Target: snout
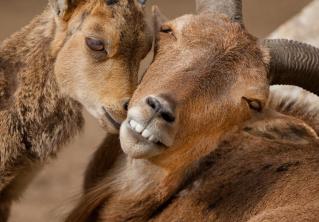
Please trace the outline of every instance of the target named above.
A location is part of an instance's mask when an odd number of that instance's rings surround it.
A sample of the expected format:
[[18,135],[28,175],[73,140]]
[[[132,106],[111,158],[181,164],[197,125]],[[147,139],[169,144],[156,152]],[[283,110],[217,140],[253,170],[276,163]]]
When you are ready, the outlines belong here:
[[146,103],[154,112],[154,114],[152,115],[156,116],[163,121],[169,123],[173,123],[175,120],[176,119],[174,109],[175,111],[174,105],[170,103],[164,99],[160,97],[156,98],[157,97],[147,97],[146,99]]
[[128,105],[129,103],[129,99],[127,98],[114,105],[103,105],[101,108],[101,112],[100,117],[101,115],[100,121],[102,126],[110,133],[118,133],[120,129],[122,123],[123,123],[127,116]]
[[178,116],[176,112],[176,104],[173,100],[166,96],[147,96],[136,104],[132,104],[132,105],[128,112],[128,117],[121,128],[121,141],[124,152],[133,158],[146,158],[154,156],[158,154],[162,151],[172,146],[177,129]]

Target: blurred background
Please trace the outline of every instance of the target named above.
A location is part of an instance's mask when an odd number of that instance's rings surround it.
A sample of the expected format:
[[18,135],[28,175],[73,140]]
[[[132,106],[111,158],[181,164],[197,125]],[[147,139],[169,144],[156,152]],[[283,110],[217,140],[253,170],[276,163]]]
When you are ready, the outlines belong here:
[[[65,147],[56,160],[51,160],[38,177],[34,181],[22,198],[20,202],[14,205],[10,222],[56,222],[61,221],[61,218],[72,206],[73,201],[80,192],[84,170],[89,160],[105,134],[92,117],[85,113],[86,121],[86,126],[83,132],[69,146]],[[251,33],[259,37],[265,37],[283,23],[301,10],[301,9],[312,0],[244,0],[244,14],[246,27]],[[29,0],[25,1],[17,0],[12,0],[8,1],[0,0],[0,42],[25,25],[36,15],[40,13],[47,5],[47,1],[43,0]],[[172,18],[186,13],[190,13],[194,11],[195,5],[194,0],[149,0],[147,10],[150,11],[150,5],[155,4],[159,5],[163,13]]]

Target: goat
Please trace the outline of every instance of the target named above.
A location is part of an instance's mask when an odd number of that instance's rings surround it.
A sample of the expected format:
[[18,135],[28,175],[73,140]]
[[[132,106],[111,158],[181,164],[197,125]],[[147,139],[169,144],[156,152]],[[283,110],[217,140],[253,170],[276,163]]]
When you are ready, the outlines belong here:
[[[97,152],[88,169],[85,184],[85,191],[79,203],[65,221],[70,222],[98,221],[103,222],[119,222],[126,221],[135,222],[152,221],[156,222],[221,221],[251,222],[264,221],[316,221],[319,216],[319,124],[319,97],[295,86],[274,86],[270,92],[270,84],[294,84],[318,94],[319,66],[319,49],[302,43],[284,40],[258,40],[247,32],[242,21],[241,0],[197,0],[198,15],[186,15],[162,24],[160,14],[155,8],[155,27],[161,31],[157,34],[154,59],[133,96],[129,106],[128,117],[121,127],[120,134],[120,143],[115,136],[107,138]],[[108,158],[111,153],[115,157],[113,162]]]
[[26,27],[3,42],[0,47],[0,221],[4,222],[8,218],[11,201],[16,200],[37,171],[48,158],[56,156],[59,149],[66,143],[82,128],[83,122],[81,111],[83,106],[94,116],[99,120],[109,133],[118,133],[120,124],[126,117],[126,104],[137,85],[137,74],[140,62],[150,50],[152,43],[151,33],[144,19],[144,1],[126,0],[85,0],[50,0],[48,7]]

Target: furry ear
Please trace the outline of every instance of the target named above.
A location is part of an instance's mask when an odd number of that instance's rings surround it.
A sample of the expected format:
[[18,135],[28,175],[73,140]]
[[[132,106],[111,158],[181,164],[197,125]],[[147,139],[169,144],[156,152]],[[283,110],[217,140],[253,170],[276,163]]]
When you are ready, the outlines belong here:
[[79,2],[79,0],[50,0],[50,4],[53,10],[58,17],[66,21],[69,19],[74,9],[75,9]]

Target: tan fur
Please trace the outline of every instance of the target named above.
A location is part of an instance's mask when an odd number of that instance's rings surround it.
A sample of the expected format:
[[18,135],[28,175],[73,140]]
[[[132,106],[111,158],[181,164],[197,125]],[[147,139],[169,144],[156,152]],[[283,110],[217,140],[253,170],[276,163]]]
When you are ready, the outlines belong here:
[[[152,187],[144,190],[142,186],[138,187],[143,194],[127,196],[128,188],[121,189],[121,184],[113,183],[130,168],[126,168],[119,172],[112,170],[107,174],[113,177],[94,178],[100,180],[97,186],[88,186],[82,204],[73,212],[79,216],[76,220],[69,221],[87,221],[80,218],[81,214],[88,211],[92,214],[88,221],[95,221],[97,212],[90,212],[91,206],[109,206],[99,213],[101,219],[96,221],[173,221],[186,221],[244,221],[254,222],[269,221],[303,221],[316,221],[319,215],[318,207],[319,203],[318,157],[319,141],[313,134],[310,127],[305,123],[308,119],[301,120],[292,115],[298,107],[300,113],[306,111],[313,103],[306,103],[302,110],[299,106],[293,106],[291,115],[276,114],[274,110],[281,110],[278,106],[269,106],[269,113],[243,125],[241,129],[226,136],[220,141],[218,146],[213,149],[211,153],[193,162],[186,172],[182,172],[178,175],[166,176],[160,180],[156,178],[152,180]],[[110,149],[115,147],[119,148],[119,144],[112,147],[107,143],[103,143],[91,163],[97,165],[105,163],[100,159],[101,153],[108,155]],[[134,177],[136,180],[148,172],[157,173],[146,164],[140,175]],[[269,102],[275,103],[284,100],[274,91]],[[287,93],[293,89],[298,91],[298,87],[279,87],[281,91]],[[104,169],[100,168],[100,172],[106,173],[110,167],[105,167]],[[287,101],[297,99],[286,97]],[[312,102],[319,102],[318,97]],[[122,184],[131,183],[123,180]],[[290,129],[295,129],[295,135]],[[304,91],[305,95],[312,96]],[[118,161],[123,162],[121,157]]]
[[[260,47],[256,39],[249,35],[241,24],[230,21],[223,16],[206,13],[199,15],[188,15],[165,23],[156,44],[155,58],[134,95],[131,102],[127,120],[122,124],[120,137],[122,149],[127,155],[119,153],[115,162],[106,166],[102,178],[95,180],[93,186],[87,186],[79,204],[65,221],[70,222],[98,221],[103,222],[141,222],[145,221],[164,222],[192,222],[221,221],[225,222],[264,221],[311,221],[315,222],[318,217],[319,189],[318,169],[319,163],[319,142],[315,127],[309,122],[317,122],[318,116],[307,116],[312,105],[318,102],[319,98],[297,88],[279,88],[283,93],[278,95],[276,90],[270,95],[267,77],[269,58],[267,51]],[[159,131],[173,138],[172,145],[168,146],[148,142],[129,129],[130,118],[149,120],[148,127],[153,123]],[[155,114],[149,118],[150,108],[144,100],[149,96],[156,96],[174,104],[175,122],[165,123]],[[135,158],[131,151],[139,148],[152,149],[159,147],[152,155]],[[288,95],[295,89],[309,99],[301,102],[298,97]],[[96,156],[91,163],[101,170],[104,162]],[[103,143],[98,153],[108,152],[109,147]],[[288,110],[284,105],[289,101],[294,101]],[[119,148],[120,144],[115,144],[113,149]]]
[[[52,1],[45,11],[19,32],[13,35],[2,43],[0,49],[0,222],[6,221],[9,214],[9,209],[12,201],[17,199],[38,170],[48,158],[55,157],[59,149],[71,139],[83,126],[83,118],[81,114],[82,106],[86,107],[92,114],[96,116],[109,131],[115,132],[114,128],[107,120],[101,109],[105,107],[115,120],[121,121],[125,118],[126,114],[123,104],[131,95],[136,86],[139,63],[149,50],[150,44],[150,36],[144,21],[143,8],[137,1],[127,0],[121,0],[114,5],[108,6],[105,1],[100,0],[80,1]],[[99,38],[107,42],[108,52],[107,57],[92,51],[85,45],[85,37],[94,37]],[[74,4],[65,8],[55,3],[64,4]]]

